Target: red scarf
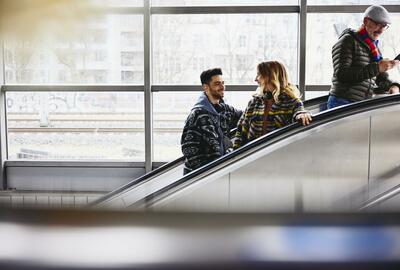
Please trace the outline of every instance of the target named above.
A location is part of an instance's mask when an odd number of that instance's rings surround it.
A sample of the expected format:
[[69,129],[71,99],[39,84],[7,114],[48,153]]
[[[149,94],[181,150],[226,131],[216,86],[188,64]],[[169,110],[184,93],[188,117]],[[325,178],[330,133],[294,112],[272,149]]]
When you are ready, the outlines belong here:
[[376,41],[370,38],[365,28],[366,27],[361,27],[358,31],[357,33],[360,37],[368,46],[369,47],[373,57],[373,60],[376,62],[380,61],[382,58],[379,51],[377,47],[378,42],[376,39]]

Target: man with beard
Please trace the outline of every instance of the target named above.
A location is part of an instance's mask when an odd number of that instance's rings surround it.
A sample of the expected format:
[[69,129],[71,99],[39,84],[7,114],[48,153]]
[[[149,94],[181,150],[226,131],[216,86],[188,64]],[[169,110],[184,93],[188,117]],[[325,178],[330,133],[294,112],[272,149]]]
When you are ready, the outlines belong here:
[[383,59],[382,54],[378,47],[378,39],[383,32],[388,28],[391,21],[388,11],[384,7],[377,5],[372,5],[365,10],[361,27],[357,30],[347,29],[340,35],[338,42],[332,47],[332,56],[334,72],[332,79],[332,84],[327,105],[328,109],[358,101],[360,101],[371,98],[374,93],[380,94],[385,93],[398,93],[400,85],[390,80],[387,71],[399,64],[398,60]]
[[232,144],[229,138],[229,133],[232,128],[235,128],[242,112],[227,104],[223,100],[225,88],[224,82],[222,78],[222,71],[219,67],[202,72],[200,77],[203,91],[195,104],[186,120],[181,139],[181,146],[182,152],[186,159],[185,162],[184,174],[188,173],[224,155],[232,149]]

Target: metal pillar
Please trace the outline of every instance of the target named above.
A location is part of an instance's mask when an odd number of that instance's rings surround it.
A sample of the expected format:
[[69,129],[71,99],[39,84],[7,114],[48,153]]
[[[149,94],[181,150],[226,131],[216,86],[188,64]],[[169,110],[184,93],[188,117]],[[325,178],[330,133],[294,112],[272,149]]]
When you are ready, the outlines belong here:
[[144,102],[145,116],[144,114],[145,124],[145,168],[146,172],[152,171],[152,165],[154,156],[153,153],[153,116],[152,103],[151,80],[151,13],[150,15],[151,0],[145,0],[144,3],[143,28],[144,26]]
[[4,165],[7,158],[7,150],[6,127],[6,120],[5,101],[6,101],[5,97],[5,93],[3,87],[5,84],[5,64],[4,43],[0,35],[0,189],[7,189],[7,183],[5,166]]
[[306,84],[305,80],[306,64],[306,39],[307,17],[307,0],[299,0],[300,7],[299,20],[298,43],[299,43],[298,50],[298,62],[299,64],[298,69],[299,79],[298,83],[300,92],[303,100],[305,97],[305,92]]

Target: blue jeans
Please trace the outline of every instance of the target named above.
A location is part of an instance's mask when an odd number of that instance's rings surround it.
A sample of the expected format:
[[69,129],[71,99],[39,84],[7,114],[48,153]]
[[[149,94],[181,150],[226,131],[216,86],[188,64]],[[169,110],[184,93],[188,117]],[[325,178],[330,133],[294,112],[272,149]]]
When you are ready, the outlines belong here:
[[336,107],[341,106],[352,103],[351,101],[346,99],[340,98],[330,95],[329,95],[327,103],[327,108],[330,109]]

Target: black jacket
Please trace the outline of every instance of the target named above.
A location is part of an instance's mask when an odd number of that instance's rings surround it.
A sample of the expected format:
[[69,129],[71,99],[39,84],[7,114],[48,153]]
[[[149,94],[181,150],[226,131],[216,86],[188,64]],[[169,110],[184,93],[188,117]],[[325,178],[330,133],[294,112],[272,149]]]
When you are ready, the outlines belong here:
[[219,104],[217,110],[214,107],[209,101],[206,95],[202,93],[186,120],[181,139],[181,146],[182,152],[186,159],[185,162],[185,171],[188,172],[204,165],[209,162],[222,156],[228,151],[227,146],[228,140],[224,145],[224,136],[226,140],[229,136],[229,133],[232,128],[235,128],[242,112],[226,104],[222,100]]
[[393,82],[388,79],[388,74],[385,72],[380,74],[378,68],[378,63],[373,61],[372,54],[368,46],[359,36],[355,30],[347,29],[340,35],[338,42],[332,47],[332,58],[334,71],[332,80],[332,84],[330,94],[339,98],[343,98],[352,101],[359,101],[370,98],[374,92],[381,93],[388,91]]

